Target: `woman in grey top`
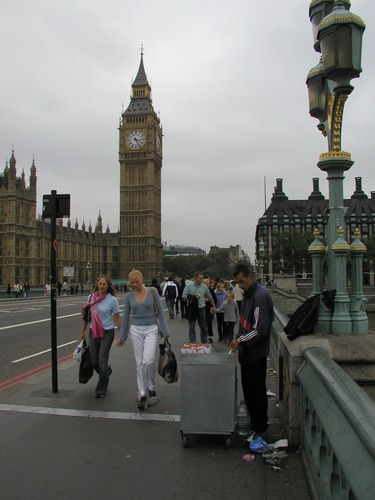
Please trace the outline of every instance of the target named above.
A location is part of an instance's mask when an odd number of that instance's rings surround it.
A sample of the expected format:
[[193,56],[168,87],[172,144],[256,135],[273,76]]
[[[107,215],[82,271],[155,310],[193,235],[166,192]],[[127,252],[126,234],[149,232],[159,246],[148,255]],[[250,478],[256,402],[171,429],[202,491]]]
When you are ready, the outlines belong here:
[[149,288],[144,286],[142,273],[137,270],[132,270],[129,274],[129,284],[132,291],[125,296],[125,303],[119,338],[116,345],[121,346],[126,342],[129,333],[132,341],[137,371],[137,381],[138,389],[137,406],[140,411],[144,411],[150,405],[156,404],[159,400],[156,396],[155,383],[155,364],[156,350],[159,339],[159,334],[156,313],[159,321],[160,334],[165,337],[169,337],[169,329],[164,314],[159,294],[155,288]]

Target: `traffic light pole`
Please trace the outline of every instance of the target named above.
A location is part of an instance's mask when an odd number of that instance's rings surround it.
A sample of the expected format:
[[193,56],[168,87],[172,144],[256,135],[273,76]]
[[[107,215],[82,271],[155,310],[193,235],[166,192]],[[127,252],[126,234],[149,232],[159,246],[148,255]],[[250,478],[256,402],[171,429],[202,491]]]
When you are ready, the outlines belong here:
[[56,249],[57,245],[56,240],[56,224],[57,202],[57,194],[55,189],[51,193],[51,247],[51,281],[50,279],[51,291],[50,297],[51,303],[51,357],[52,379],[52,389],[53,393],[58,393],[57,347],[57,322],[56,291]]

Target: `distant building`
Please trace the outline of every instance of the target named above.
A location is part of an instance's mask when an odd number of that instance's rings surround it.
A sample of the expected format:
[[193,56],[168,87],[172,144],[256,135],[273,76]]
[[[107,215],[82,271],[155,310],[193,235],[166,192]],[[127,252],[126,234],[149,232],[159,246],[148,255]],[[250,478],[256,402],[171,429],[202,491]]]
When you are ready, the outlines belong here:
[[[235,266],[240,262],[245,262],[249,263],[249,256],[242,250],[240,245],[236,245],[232,246],[232,245],[224,248],[229,251],[228,252],[229,262],[230,267],[234,267]],[[210,252],[215,249],[219,249],[220,247],[215,246],[211,246],[210,248]]]
[[163,251],[163,255],[168,257],[181,256],[202,255],[206,255],[206,252],[202,249],[198,247],[191,246],[185,245],[173,245],[169,246],[165,244],[164,243]]
[[[319,190],[319,178],[313,178],[313,190],[308,198],[304,200],[289,200],[283,191],[283,179],[278,178],[271,202],[262,217],[258,219],[255,238],[256,242],[256,255],[259,261],[259,253],[260,243],[263,242],[265,254],[263,261],[263,270],[264,274],[272,275],[277,272],[280,266],[280,262],[273,262],[271,256],[277,235],[291,231],[301,234],[313,232],[316,227],[324,241],[327,237],[327,228],[329,213],[329,202]],[[355,190],[350,199],[345,199],[344,203],[346,230],[346,240],[350,245],[356,227],[360,230],[362,240],[366,240],[375,234],[375,191],[371,192],[370,199],[362,189],[362,178],[358,176],[355,180]],[[364,267],[369,265],[365,258]]]

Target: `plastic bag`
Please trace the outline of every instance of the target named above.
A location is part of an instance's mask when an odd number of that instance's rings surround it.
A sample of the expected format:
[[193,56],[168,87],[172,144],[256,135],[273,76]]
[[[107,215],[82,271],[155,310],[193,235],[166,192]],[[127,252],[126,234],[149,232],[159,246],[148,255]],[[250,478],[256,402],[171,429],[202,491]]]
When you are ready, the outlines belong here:
[[159,345],[160,354],[159,358],[158,371],[159,375],[168,383],[175,383],[178,379],[178,370],[176,358],[172,350],[171,345],[166,337],[164,343]]
[[90,380],[93,375],[93,368],[90,363],[89,354],[89,346],[85,343],[87,342],[83,341],[84,342],[82,348],[81,359],[79,367],[79,382],[83,384],[85,384]]
[[77,362],[81,362],[81,358],[83,350],[83,347],[84,341],[82,340],[75,349],[73,353],[73,359],[77,361]]

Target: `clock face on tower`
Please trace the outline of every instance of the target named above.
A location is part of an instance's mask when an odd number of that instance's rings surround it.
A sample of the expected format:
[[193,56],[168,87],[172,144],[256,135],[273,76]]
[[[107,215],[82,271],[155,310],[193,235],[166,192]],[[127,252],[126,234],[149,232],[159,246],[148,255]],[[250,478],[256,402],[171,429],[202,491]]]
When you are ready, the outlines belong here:
[[133,130],[127,135],[126,142],[127,146],[132,149],[139,149],[143,147],[145,143],[145,139],[146,139],[145,135],[142,131],[138,130]]

